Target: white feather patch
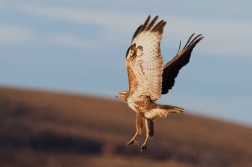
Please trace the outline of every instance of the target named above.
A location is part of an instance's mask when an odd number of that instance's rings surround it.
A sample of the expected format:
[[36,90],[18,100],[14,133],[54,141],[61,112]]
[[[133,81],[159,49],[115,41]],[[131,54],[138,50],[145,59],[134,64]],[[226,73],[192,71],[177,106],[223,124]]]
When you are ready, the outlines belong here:
[[[144,31],[139,34],[133,39],[132,44],[134,44],[135,42],[137,49],[140,45],[141,46],[143,50],[138,54],[136,55],[142,55],[136,59],[141,62],[141,63],[143,70],[145,76],[146,76],[148,83],[147,85],[150,92],[151,98],[152,100],[156,100],[160,98],[161,96],[162,81],[163,65],[163,59],[161,55],[160,46],[160,41],[162,38],[162,34],[158,33],[159,32]],[[142,84],[141,82],[140,85]]]
[[149,119],[153,119],[157,117],[159,117],[163,118],[167,116],[168,112],[169,111],[162,109],[157,108],[153,109],[150,111],[144,113],[144,116]]

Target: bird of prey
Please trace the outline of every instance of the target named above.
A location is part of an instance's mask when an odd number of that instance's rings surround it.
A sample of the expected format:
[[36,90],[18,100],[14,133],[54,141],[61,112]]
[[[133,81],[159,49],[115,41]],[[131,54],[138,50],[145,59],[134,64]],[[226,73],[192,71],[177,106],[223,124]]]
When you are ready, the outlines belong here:
[[193,38],[194,34],[192,34],[183,49],[177,53],[173,59],[163,66],[163,58],[161,54],[160,44],[166,23],[163,19],[156,24],[155,24],[158,19],[158,15],[150,22],[150,15],[144,23],[138,27],[133,36],[130,47],[128,49],[126,55],[126,67],[128,75],[129,89],[128,91],[121,91],[115,96],[124,100],[132,110],[136,111],[136,132],[132,139],[126,145],[130,145],[134,143],[139,144],[136,140],[136,136],[141,133],[145,123],[146,128],[146,138],[141,147],[141,152],[147,148],[147,142],[148,138],[152,138],[154,134],[154,125],[153,120],[157,117],[165,117],[169,113],[179,113],[183,111],[183,108],[170,105],[166,105],[156,104],[155,101],[160,98],[162,94],[167,94],[170,89],[174,86],[175,81],[180,69],[188,63],[193,49],[199,41],[203,40],[203,36],[200,34]]

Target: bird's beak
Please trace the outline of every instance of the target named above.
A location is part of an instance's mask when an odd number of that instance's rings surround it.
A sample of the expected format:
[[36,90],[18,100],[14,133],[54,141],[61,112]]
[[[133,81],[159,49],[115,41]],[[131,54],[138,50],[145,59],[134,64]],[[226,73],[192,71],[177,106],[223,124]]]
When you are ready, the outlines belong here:
[[115,97],[116,98],[118,98],[119,97],[117,93]]

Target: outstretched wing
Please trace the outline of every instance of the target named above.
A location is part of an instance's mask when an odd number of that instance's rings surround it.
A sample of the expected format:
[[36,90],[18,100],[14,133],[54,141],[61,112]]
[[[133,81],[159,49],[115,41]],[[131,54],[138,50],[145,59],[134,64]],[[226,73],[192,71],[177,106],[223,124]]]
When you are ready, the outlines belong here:
[[166,22],[162,20],[155,25],[155,23],[159,17],[157,16],[149,23],[150,19],[150,15],[142,26],[141,24],[134,34],[132,40],[131,45],[128,50],[126,56],[126,66],[128,74],[129,84],[129,91],[138,96],[141,95],[145,96],[149,96],[152,100],[156,100],[161,97],[162,80],[163,66],[163,58],[161,54],[160,47],[160,40],[161,42],[164,27],[166,24]]
[[163,71],[162,90],[162,94],[166,94],[174,86],[175,80],[179,72],[179,70],[189,62],[192,51],[196,44],[203,39],[203,36],[201,34],[197,35],[191,42],[191,38],[195,35],[193,33],[182,50],[170,61],[164,66]]

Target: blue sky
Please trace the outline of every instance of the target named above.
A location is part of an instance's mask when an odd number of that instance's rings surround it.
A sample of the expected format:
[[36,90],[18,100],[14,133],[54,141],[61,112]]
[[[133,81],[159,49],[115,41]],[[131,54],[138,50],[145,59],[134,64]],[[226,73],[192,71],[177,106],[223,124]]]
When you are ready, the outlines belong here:
[[159,15],[159,18],[167,21],[161,47],[165,62],[169,61],[176,53],[181,39],[183,46],[190,35],[195,32],[197,34],[202,33],[205,38],[194,49],[190,63],[180,71],[175,85],[168,95],[163,96],[158,102],[175,105],[185,108],[188,112],[212,117],[252,126],[252,114],[250,105],[252,101],[252,46],[252,14],[251,9],[252,1],[217,0],[207,1],[192,0],[188,1],[137,1],[121,1],[109,0],[105,1],[59,0],[46,0],[42,1],[30,0],[8,0],[0,2],[0,85],[5,86],[20,87],[78,93],[113,98],[117,92],[128,88],[127,77],[125,67],[125,54],[135,29],[144,22],[148,15]]

